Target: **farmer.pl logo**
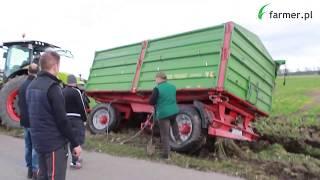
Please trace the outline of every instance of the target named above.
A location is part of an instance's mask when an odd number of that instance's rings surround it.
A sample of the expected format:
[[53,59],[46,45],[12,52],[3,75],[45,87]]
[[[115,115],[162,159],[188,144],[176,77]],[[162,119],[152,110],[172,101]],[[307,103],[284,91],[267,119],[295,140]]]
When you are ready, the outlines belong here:
[[304,12],[279,12],[272,10],[267,10],[268,7],[270,7],[270,3],[268,4],[266,4],[261,7],[258,12],[258,19],[262,20],[263,18],[276,19],[301,19],[306,21],[307,20],[312,19],[312,11]]

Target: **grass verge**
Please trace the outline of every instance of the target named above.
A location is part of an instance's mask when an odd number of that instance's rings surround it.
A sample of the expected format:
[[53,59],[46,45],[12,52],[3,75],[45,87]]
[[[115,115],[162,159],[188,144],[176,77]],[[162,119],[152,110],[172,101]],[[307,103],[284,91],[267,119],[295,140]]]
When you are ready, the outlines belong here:
[[276,86],[274,90],[271,116],[285,116],[293,114],[299,112],[305,105],[312,104],[310,108],[306,109],[306,114],[313,114],[320,110],[320,104],[313,104],[314,100],[312,96],[308,94],[316,90],[320,87],[320,76],[288,76],[286,82],[285,86],[282,85],[283,79],[279,77],[276,81]]

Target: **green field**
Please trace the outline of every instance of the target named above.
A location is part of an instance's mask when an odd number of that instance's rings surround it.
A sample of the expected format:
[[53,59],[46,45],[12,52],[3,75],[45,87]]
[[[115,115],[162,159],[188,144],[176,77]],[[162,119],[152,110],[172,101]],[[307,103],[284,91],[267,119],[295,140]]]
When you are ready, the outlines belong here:
[[320,76],[290,76],[286,78],[286,84],[287,85],[283,86],[284,77],[279,77],[276,82],[276,86],[274,92],[272,110],[271,116],[278,116],[285,115],[283,116],[294,115],[296,112],[299,115],[305,114],[310,115],[314,115],[320,112]]

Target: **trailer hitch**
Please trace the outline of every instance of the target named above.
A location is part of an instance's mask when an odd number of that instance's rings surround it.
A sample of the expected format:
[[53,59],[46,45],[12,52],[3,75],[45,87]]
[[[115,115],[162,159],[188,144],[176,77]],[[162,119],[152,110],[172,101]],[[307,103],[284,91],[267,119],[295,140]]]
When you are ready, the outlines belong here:
[[209,100],[210,100],[214,103],[212,104],[216,104],[224,102],[229,102],[229,97],[225,96],[224,96],[220,94],[221,95],[211,95],[209,96]]

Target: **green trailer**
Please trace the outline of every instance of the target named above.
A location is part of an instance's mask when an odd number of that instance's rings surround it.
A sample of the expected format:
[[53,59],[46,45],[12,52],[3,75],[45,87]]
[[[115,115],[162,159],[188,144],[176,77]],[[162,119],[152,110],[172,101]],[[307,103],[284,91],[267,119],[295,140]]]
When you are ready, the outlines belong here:
[[272,94],[278,68],[283,61],[274,61],[260,40],[255,34],[232,22],[225,23],[225,24],[143,42],[96,52],[86,87],[87,94],[100,103],[92,110],[89,122],[90,129],[94,133],[100,133],[118,128],[120,121],[128,121],[136,113],[151,113],[153,109],[148,103],[148,98],[155,84],[154,79],[157,72],[161,71],[166,73],[169,81],[177,87],[177,100],[180,105],[180,112],[176,118],[179,128],[183,143],[176,144],[173,135],[171,139],[171,147],[178,151],[187,151],[202,142],[203,132],[207,135],[250,141],[257,139],[258,135],[254,133],[251,124],[256,118],[267,116],[271,112]]

